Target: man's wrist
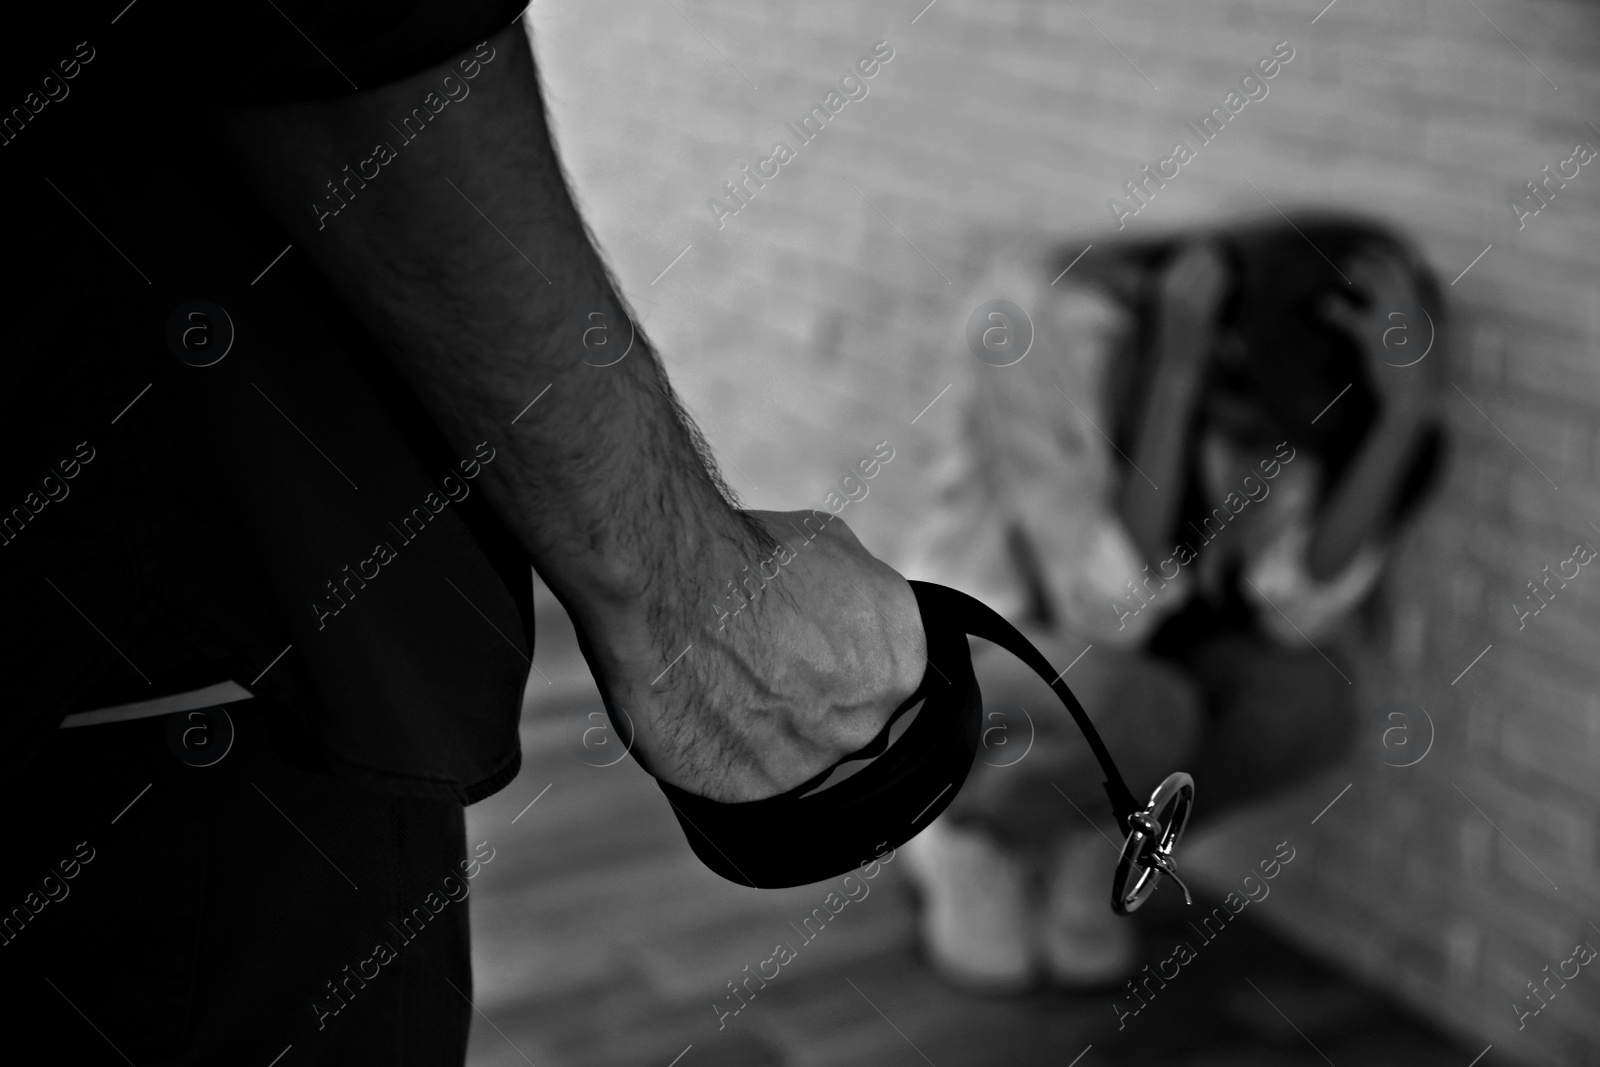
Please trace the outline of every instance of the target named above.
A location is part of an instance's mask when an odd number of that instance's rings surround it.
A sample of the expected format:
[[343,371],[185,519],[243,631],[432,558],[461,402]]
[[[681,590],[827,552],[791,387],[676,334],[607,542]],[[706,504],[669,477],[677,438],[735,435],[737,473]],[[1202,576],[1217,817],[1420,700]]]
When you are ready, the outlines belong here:
[[[649,346],[640,338],[633,351],[613,366],[561,366],[543,419],[517,427],[502,449],[508,459],[495,470],[510,508],[508,520],[543,578],[590,641],[599,642],[646,622],[659,640],[674,639],[685,623],[678,602],[713,560],[733,559],[755,540],[716,473],[709,449],[678,406]],[[603,420],[591,415],[572,423],[567,414],[582,409],[607,412]],[[640,639],[636,633],[623,641],[636,647]],[[581,450],[574,447],[575,435],[585,442]]]
[[550,581],[591,642],[618,645],[638,651],[644,644],[660,650],[694,640],[694,634],[714,619],[713,608],[729,582],[738,579],[747,564],[753,572],[762,547],[743,514],[723,497],[710,477],[700,477],[697,484],[677,486],[672,516],[646,531],[646,513],[639,514],[636,529],[644,537],[627,539],[637,551],[615,550],[592,556],[586,569]]

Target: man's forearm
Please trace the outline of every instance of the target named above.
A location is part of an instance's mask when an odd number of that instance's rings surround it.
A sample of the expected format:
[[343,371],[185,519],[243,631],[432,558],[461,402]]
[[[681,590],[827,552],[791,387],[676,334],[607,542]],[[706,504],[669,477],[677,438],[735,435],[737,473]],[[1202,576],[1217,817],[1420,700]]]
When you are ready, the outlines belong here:
[[[478,72],[469,82],[454,68],[439,68],[378,90],[325,103],[285,106],[219,117],[227,140],[259,183],[258,192],[373,333],[383,341],[448,438],[463,450],[487,438],[504,457],[486,472],[486,491],[558,595],[583,622],[608,623],[611,615],[674,601],[659,588],[699,560],[742,557],[753,534],[708,466],[697,434],[680,416],[665,376],[641,337],[621,361],[601,366],[627,347],[632,331],[568,193],[548,132],[532,58],[523,29],[514,25],[472,56]],[[346,164],[400,138],[391,121],[409,115],[448,73],[471,90],[442,110],[375,178],[342,187],[349,202],[332,218],[314,206]],[[610,333],[599,355],[581,342],[591,324]],[[679,620],[651,619],[674,629]]]

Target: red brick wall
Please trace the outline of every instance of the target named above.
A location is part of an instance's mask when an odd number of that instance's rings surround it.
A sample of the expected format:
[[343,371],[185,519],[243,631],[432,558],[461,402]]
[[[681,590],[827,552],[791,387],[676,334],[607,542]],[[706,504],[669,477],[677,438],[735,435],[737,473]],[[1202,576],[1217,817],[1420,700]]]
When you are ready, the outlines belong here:
[[[1377,214],[1410,230],[1446,284],[1493,245],[1448,292],[1456,315],[1447,409],[1456,448],[1442,493],[1394,566],[1389,621],[1360,681],[1366,713],[1362,748],[1346,768],[1212,838],[1203,865],[1219,877],[1286,835],[1306,854],[1264,915],[1449,1028],[1496,1047],[1485,1062],[1600,1063],[1600,969],[1586,969],[1519,1033],[1513,1008],[1530,980],[1585,938],[1600,946],[1600,774],[1600,572],[1588,567],[1519,633],[1513,607],[1542,567],[1567,558],[1580,539],[1599,546],[1600,382],[1600,160],[1587,166],[1519,231],[1510,197],[1581,139],[1600,146],[1600,9],[1578,1],[1340,0],[1318,17],[1324,0],[989,2],[941,0],[917,17],[923,2],[713,5],[702,0],[606,0],[579,6],[537,4],[530,13],[567,165],[596,232],[736,486],[755,507],[812,506],[845,466],[887,438],[898,456],[846,518],[871,548],[893,559],[905,528],[926,518],[929,459],[952,432],[950,394],[912,426],[909,422],[948,383],[967,380],[961,325],[985,258],[1025,235],[1081,244],[1113,237],[1106,199],[1231,89],[1244,67],[1288,39],[1296,58],[1135,220],[1131,234],[1268,209],[1246,178],[1280,207],[1321,203]],[[798,147],[785,129],[881,38],[896,55],[813,143]],[[720,232],[704,202],[782,137],[798,155]],[[1437,727],[1432,751],[1413,768],[1382,744],[1390,700],[1420,703]],[[1314,826],[1310,819],[1349,782],[1352,786]]]

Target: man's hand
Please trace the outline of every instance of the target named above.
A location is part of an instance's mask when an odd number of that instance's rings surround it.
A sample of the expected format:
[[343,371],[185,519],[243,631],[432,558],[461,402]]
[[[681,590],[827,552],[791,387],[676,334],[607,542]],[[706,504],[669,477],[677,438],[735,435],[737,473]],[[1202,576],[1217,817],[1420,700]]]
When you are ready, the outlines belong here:
[[633,753],[653,775],[690,792],[727,802],[773,796],[813,777],[872,740],[895,709],[916,689],[926,668],[926,641],[915,596],[902,576],[869,555],[843,521],[820,512],[749,512],[779,543],[775,551],[750,543],[726,546],[662,585],[656,604],[640,603],[613,616],[594,618],[585,629],[585,650],[610,710],[623,712],[634,731]]

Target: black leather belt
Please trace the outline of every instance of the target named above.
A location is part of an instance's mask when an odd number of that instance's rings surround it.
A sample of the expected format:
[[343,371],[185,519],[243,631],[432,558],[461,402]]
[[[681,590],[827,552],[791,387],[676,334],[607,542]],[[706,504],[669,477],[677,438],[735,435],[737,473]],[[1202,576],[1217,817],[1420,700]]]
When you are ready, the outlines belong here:
[[[1118,823],[1128,833],[1113,888],[1111,907],[1121,915],[1139,908],[1166,875],[1178,881],[1171,855],[1186,826],[1193,804],[1193,780],[1181,771],[1168,776],[1144,805],[1135,801],[1083,707],[1045,657],[1009,622],[974,598],[947,587],[912,580],[927,639],[928,667],[916,692],[897,709],[871,744],[784,794],[751,802],[720,803],[657,781],[673,808],[693,851],[709,868],[733,882],[757,888],[782,888],[828,879],[864,864],[886,846],[898,847],[922,830],[951,803],[967,777],[979,746],[982,704],[967,641],[968,635],[991,641],[1018,657],[1051,686],[1083,733],[1105,776],[1104,786]],[[872,760],[837,783],[818,789],[844,763]],[[892,745],[891,732],[902,716],[921,708]]]

